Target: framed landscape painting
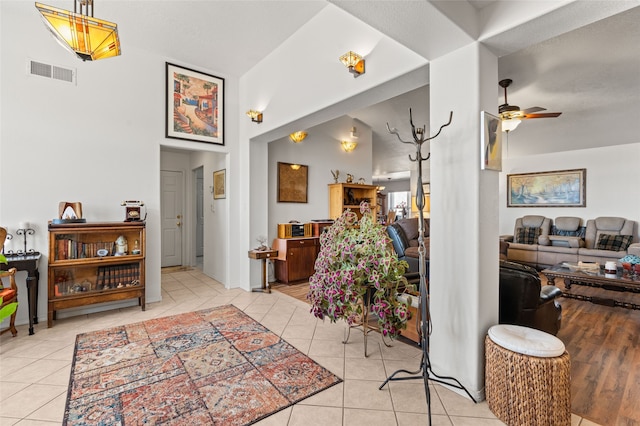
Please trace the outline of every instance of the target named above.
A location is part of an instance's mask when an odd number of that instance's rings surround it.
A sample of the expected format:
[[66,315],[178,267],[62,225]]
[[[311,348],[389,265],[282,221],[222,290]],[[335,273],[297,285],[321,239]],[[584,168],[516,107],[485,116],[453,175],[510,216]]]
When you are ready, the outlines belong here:
[[166,137],[187,140],[224,145],[224,79],[211,75],[175,65],[166,62]]
[[570,170],[553,171],[532,173],[512,174],[507,175],[507,207],[586,207],[586,169],[574,169]]

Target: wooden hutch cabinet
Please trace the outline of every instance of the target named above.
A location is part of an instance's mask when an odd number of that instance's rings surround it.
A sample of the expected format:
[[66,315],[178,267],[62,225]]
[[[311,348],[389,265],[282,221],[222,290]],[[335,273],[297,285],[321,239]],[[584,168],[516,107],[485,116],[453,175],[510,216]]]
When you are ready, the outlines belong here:
[[354,184],[344,183],[337,183],[335,184],[329,184],[329,212],[330,218],[334,220],[341,216],[344,210],[350,209],[357,214],[359,219],[361,217],[360,208],[360,202],[364,201],[368,201],[374,218],[376,218],[378,208],[377,199],[377,186],[373,185]]
[[60,224],[49,223],[48,309],[48,327],[52,326],[58,310],[106,302],[111,302],[137,298],[142,309],[145,310],[145,259],[146,241],[145,222],[141,221],[125,222],[70,223]]
[[305,281],[315,272],[315,261],[319,251],[319,238],[315,237],[307,238],[278,238],[273,241],[272,249],[278,250],[278,255],[274,260],[274,269],[276,280],[283,283],[287,284]]

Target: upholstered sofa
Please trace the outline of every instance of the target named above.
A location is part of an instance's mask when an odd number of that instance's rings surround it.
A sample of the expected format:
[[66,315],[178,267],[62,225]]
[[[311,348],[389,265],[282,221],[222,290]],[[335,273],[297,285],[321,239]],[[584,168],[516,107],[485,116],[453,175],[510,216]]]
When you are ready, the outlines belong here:
[[528,215],[516,220],[513,236],[501,236],[501,241],[508,241],[507,260],[528,265],[540,269],[564,262],[597,262],[603,265],[607,261],[616,261],[628,254],[640,255],[640,242],[632,243],[637,233],[636,222],[618,217],[603,217],[587,220],[586,226],[582,226],[582,219],[575,217],[559,217],[554,220],[539,215]]
[[[418,218],[411,218],[401,219],[388,225],[387,232],[392,242],[394,249],[400,260],[405,260],[409,265],[409,272],[419,272],[419,266],[418,239],[419,234],[418,223]],[[428,269],[429,250],[430,218],[424,218],[424,234],[425,256],[427,260],[427,267]]]

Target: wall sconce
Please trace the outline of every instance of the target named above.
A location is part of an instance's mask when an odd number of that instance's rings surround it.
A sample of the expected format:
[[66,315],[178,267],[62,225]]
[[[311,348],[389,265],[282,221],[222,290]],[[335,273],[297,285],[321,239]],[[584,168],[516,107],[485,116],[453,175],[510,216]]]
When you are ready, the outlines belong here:
[[304,131],[296,131],[298,132],[291,133],[289,136],[290,140],[295,143],[299,143],[301,142],[307,137],[308,133]]
[[291,163],[290,168],[294,170],[298,170],[302,167],[301,166],[300,164],[292,164]]
[[254,110],[250,110],[245,113],[251,118],[251,121],[257,123],[261,123],[263,120],[263,113],[259,111]]
[[353,141],[349,141],[343,140],[342,142],[341,140],[341,145],[344,151],[348,153],[353,151],[357,146],[357,142]]
[[354,74],[354,78],[359,76],[365,73],[365,61],[362,56],[352,51],[350,51],[339,57],[339,59],[344,65],[348,67],[350,73]]
[[93,17],[93,0],[74,0],[74,12],[49,6],[36,2],[35,6],[40,13],[47,27],[59,43],[65,48],[75,54],[84,61],[90,61],[117,56],[121,55],[120,44],[117,29],[117,24]]

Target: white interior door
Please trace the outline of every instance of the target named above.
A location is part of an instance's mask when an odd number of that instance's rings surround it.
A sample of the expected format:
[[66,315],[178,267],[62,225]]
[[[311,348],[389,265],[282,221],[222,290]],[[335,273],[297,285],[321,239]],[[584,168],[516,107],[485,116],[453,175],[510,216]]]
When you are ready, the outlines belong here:
[[162,233],[162,252],[161,267],[182,266],[182,234],[183,212],[183,173],[179,171],[161,171],[161,201]]

